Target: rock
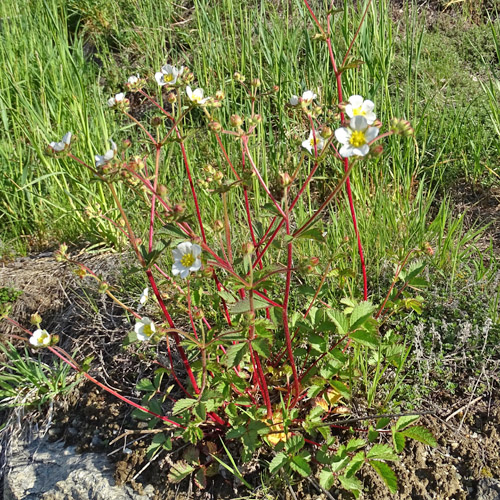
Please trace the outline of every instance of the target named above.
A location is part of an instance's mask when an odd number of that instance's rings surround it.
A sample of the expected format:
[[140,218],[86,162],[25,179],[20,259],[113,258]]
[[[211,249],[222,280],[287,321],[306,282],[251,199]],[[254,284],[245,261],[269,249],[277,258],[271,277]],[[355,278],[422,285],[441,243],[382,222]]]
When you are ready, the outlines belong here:
[[500,480],[488,478],[479,480],[477,488],[476,496],[476,500],[500,500]]
[[93,453],[77,454],[74,447],[66,447],[60,442],[52,442],[47,437],[34,439],[29,445],[21,440],[12,445],[7,460],[4,482],[4,500],[149,500],[153,498],[154,487],[146,487],[143,494],[139,495],[128,486],[120,487],[116,486],[113,476],[113,467],[106,455]]

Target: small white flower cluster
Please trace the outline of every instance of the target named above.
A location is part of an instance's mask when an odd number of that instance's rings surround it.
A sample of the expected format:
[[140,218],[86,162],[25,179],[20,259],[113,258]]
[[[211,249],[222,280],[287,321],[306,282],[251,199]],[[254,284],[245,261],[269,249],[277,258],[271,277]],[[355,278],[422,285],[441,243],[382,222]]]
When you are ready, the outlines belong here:
[[71,132],[67,132],[63,137],[61,141],[57,142],[50,142],[49,146],[51,147],[54,152],[61,152],[67,149],[70,145],[72,134]]
[[[335,136],[338,142],[342,145],[339,151],[340,156],[344,158],[348,158],[352,156],[366,156],[370,150],[370,144],[378,135],[379,131],[378,127],[372,126],[377,118],[374,112],[374,103],[370,100],[365,100],[362,96],[354,95],[348,99],[348,103],[345,107],[345,112],[350,119],[347,127],[341,127],[335,130]],[[302,142],[302,146],[312,155],[317,155],[325,147],[325,141],[320,132],[311,130],[308,139]],[[296,106],[301,102],[305,102],[309,103],[317,97],[311,91],[305,91],[301,99],[294,95],[290,98],[289,105]]]
[[176,67],[169,64],[167,64],[162,67],[160,72],[155,73],[155,78],[159,86],[163,86],[167,85],[170,86],[174,86],[177,82],[178,78],[181,77],[184,71],[184,67],[182,65],[178,70]]
[[117,150],[117,146],[115,142],[111,140],[110,139],[111,149],[107,151],[104,155],[95,155],[95,167],[99,167],[106,164],[113,159],[115,155]]
[[109,107],[113,107],[126,103],[128,103],[128,101],[125,97],[125,93],[119,93],[109,99],[108,99],[107,103]]

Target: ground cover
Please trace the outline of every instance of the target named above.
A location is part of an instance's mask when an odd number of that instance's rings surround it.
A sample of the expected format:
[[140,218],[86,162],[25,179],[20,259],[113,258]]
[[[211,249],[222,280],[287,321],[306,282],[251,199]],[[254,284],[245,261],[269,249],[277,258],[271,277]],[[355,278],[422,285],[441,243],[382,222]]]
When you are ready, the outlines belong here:
[[[421,293],[425,304],[409,302],[415,310],[402,316],[390,316],[379,329],[386,339],[394,335],[413,345],[403,381],[394,393],[391,381],[381,381],[382,401],[369,392],[372,374],[366,365],[364,387],[371,401],[351,399],[359,417],[369,410],[386,412],[418,409],[437,398],[434,415],[425,421],[439,438],[440,450],[451,454],[447,492],[436,472],[440,459],[435,453],[428,460],[424,444],[407,449],[403,464],[427,471],[429,487],[443,498],[475,490],[481,477],[497,475],[498,456],[488,454],[473,464],[478,434],[487,446],[498,442],[498,412],[494,403],[498,390],[498,136],[498,90],[494,64],[498,62],[498,20],[469,10],[445,9],[445,5],[410,6],[379,2],[371,6],[353,53],[366,63],[345,75],[345,95],[360,93],[374,100],[383,122],[395,116],[411,119],[415,132],[415,142],[389,137],[383,156],[351,172],[353,191],[366,256],[371,299],[380,305],[394,276],[394,269],[412,248],[427,248],[425,277],[432,285]],[[252,147],[265,179],[279,192],[279,170],[295,165],[290,143],[299,151],[305,124],[280,104],[301,88],[312,88],[327,102],[336,98],[326,56],[314,40],[311,20],[302,3],[259,3],[254,10],[236,2],[222,2],[220,10],[202,2],[180,6],[166,3],[160,8],[146,1],[132,11],[128,3],[18,4],[13,12],[2,11],[2,118],[5,128],[0,144],[4,166],[2,178],[2,251],[6,264],[4,302],[13,303],[17,321],[28,323],[30,313],[46,307],[44,327],[59,335],[68,353],[77,348],[80,361],[98,351],[99,359],[92,360],[92,374],[139,396],[135,385],[153,371],[154,356],[143,347],[123,351],[122,340],[130,326],[108,301],[89,289],[77,307],[82,316],[69,322],[54,314],[54,302],[40,303],[58,283],[34,289],[33,306],[25,299],[36,278],[10,279],[18,273],[33,272],[28,259],[12,266],[9,261],[16,252],[49,247],[56,241],[74,241],[76,246],[89,245],[120,249],[126,240],[113,223],[117,214],[102,186],[67,157],[55,161],[45,154],[47,143],[71,129],[79,136],[71,151],[84,158],[102,152],[107,138],[137,140],[137,133],[120,114],[106,111],[106,101],[132,73],[145,74],[169,61],[190,66],[202,88],[220,89],[235,100],[220,107],[221,122],[228,121],[236,102],[246,103],[232,74],[243,70],[248,78],[279,86],[274,97],[260,102],[257,112],[266,118],[257,130],[274,139],[271,147],[263,141]],[[100,446],[108,445],[117,426],[140,427],[124,408],[81,384],[80,393],[61,397],[61,419],[53,436],[80,441],[84,450],[96,428],[110,428],[99,436]],[[359,263],[347,197],[338,199],[324,219],[328,227],[326,242],[346,258],[329,275],[322,301],[334,303],[345,297],[362,298]],[[247,476],[254,486],[264,480],[262,495],[273,490],[293,497],[291,491],[315,493],[312,483],[296,483],[292,475],[275,475],[272,481],[262,468],[264,457]],[[214,157],[214,142],[206,139],[201,112],[189,115],[191,162],[205,165],[206,159]],[[180,158],[168,153],[158,181],[171,187],[173,178],[183,180],[168,193],[172,204],[186,199],[190,190]],[[310,184],[302,216],[325,196],[340,171],[332,162]],[[364,10],[347,9],[334,26],[336,48],[345,50]],[[130,480],[148,463],[143,459],[150,441],[138,441],[131,456],[118,461],[117,476]],[[113,283],[130,302],[141,293],[145,282],[123,270],[123,277],[113,277]],[[154,108],[141,95],[131,94],[130,115],[149,123],[157,116]],[[118,187],[118,194],[133,223],[146,235],[145,214],[136,207],[126,188]],[[71,416],[84,405],[96,426],[75,435]],[[415,498],[422,484],[399,469],[401,498]],[[151,462],[139,480],[147,482],[173,466],[173,457]],[[206,220],[219,218],[224,210],[209,190],[201,189],[199,203],[212,211]],[[228,498],[235,498],[235,477],[222,475],[210,483],[213,490],[225,483]],[[377,478],[363,475],[364,486],[374,492],[379,486]],[[103,420],[99,407],[109,407],[115,417]],[[393,393],[395,405],[382,404],[384,394]],[[13,364],[7,353],[3,371],[9,374]],[[304,251],[316,255],[320,248],[312,242]],[[242,223],[235,210],[230,212],[231,224]],[[226,142],[228,154],[235,153],[238,145]],[[198,169],[195,178],[202,181],[207,172]],[[457,466],[463,479],[452,482]],[[141,361],[141,374],[134,371],[136,359]],[[238,446],[231,443],[229,451],[238,456]],[[314,283],[304,279],[302,293]],[[229,206],[242,204],[233,196]],[[360,363],[367,351],[358,351]],[[35,45],[35,37],[48,43]]]

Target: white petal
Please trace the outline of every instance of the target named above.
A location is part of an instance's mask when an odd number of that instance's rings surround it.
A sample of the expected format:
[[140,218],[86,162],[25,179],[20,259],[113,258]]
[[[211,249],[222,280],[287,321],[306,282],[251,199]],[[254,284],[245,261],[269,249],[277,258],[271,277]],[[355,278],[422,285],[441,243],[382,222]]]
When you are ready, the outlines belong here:
[[364,101],[361,107],[363,109],[361,110],[365,112],[365,115],[373,111],[375,104],[370,100],[364,100]]
[[325,144],[325,143],[324,139],[320,136],[316,138],[317,142],[316,146],[318,151],[322,150],[324,148]]
[[188,269],[192,272],[198,271],[201,267],[201,261],[200,259],[196,259],[192,266]]
[[181,253],[183,255],[187,253],[191,253],[193,244],[191,242],[187,241],[185,242],[183,242],[178,245],[177,248]]
[[62,141],[62,142],[68,144],[66,145],[70,145],[71,137],[72,139],[72,133],[70,132],[68,132],[63,136]]
[[350,123],[350,127],[352,130],[359,131],[363,131],[369,126],[365,117],[361,115],[358,115],[351,118]]
[[59,152],[63,151],[65,149],[66,145],[64,142],[59,142],[55,143],[53,142],[50,144],[54,151]]
[[192,249],[191,251],[192,255],[196,258],[197,257],[201,254],[202,250],[202,249],[199,245],[195,244],[192,245]]
[[124,100],[125,96],[125,94],[123,93],[119,93],[117,94],[116,94],[114,98],[116,102],[120,102]]
[[370,142],[377,137],[379,133],[379,129],[376,127],[370,127],[366,130],[365,134],[365,138],[367,142]]
[[175,277],[176,276],[184,272],[187,269],[179,262],[181,261],[175,261],[173,264],[172,269],[172,273]]
[[341,156],[345,158],[351,157],[354,153],[353,154],[353,149],[350,144],[346,144],[341,147],[339,151],[340,156]]
[[161,69],[164,74],[172,74],[174,67],[172,65],[168,64],[167,64],[163,66],[162,67]]
[[299,101],[298,96],[294,95],[292,95],[289,101],[289,103],[291,106],[295,106],[298,105]]
[[139,341],[144,341],[148,340],[148,338],[141,330],[140,332],[136,332],[136,336]]
[[155,78],[158,84],[158,85],[162,86],[166,85],[166,82],[163,81],[163,76],[165,75],[161,72],[157,72],[156,74],[155,72]]
[[112,97],[108,99],[107,103],[108,107],[114,107],[116,103],[116,101],[114,97]]
[[104,162],[108,162],[113,159],[115,155],[115,151],[111,149],[106,152],[102,158]]
[[373,112],[368,112],[364,115],[367,121],[368,125],[369,125],[373,124],[376,119],[376,114]]
[[189,99],[192,100],[193,94],[192,90],[190,86],[186,86],[186,93]]
[[189,269],[185,268],[180,272],[180,277],[183,278],[184,278],[188,277],[190,272]]
[[353,148],[353,151],[354,155],[359,156],[365,156],[369,151],[369,146],[366,144],[363,145],[357,148]]
[[345,110],[346,114],[351,118],[354,116],[353,107],[351,104],[347,104],[349,105],[346,105]]
[[306,149],[312,154],[312,148],[311,141],[308,139],[302,142],[302,147]]
[[352,106],[355,109],[361,107],[363,103],[363,97],[359,95],[352,95],[354,96],[349,97],[348,101]]
[[133,75],[128,78],[128,83],[131,85],[133,85],[137,83],[139,79],[138,76]]
[[335,130],[335,136],[338,142],[342,144],[348,144],[351,137],[352,133],[349,129],[342,127],[340,128]]
[[110,139],[109,141],[111,145],[112,150],[116,152],[117,151],[117,147],[116,143],[112,140]]
[[177,76],[179,77],[183,74],[184,68],[184,66],[181,66],[178,71]]
[[303,93],[302,98],[304,101],[309,102],[316,98],[316,94],[315,94],[310,90],[308,90]]
[[95,165],[98,167],[104,164],[105,162],[104,157],[100,155],[95,155]]
[[180,261],[182,258],[183,254],[177,249],[173,249],[172,252],[174,259]]

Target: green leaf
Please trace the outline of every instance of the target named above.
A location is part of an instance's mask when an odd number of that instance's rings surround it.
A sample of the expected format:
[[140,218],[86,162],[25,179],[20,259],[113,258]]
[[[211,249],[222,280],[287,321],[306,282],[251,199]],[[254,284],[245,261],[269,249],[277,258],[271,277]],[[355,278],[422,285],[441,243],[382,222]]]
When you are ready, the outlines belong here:
[[241,343],[232,345],[227,349],[226,356],[226,363],[229,368],[236,366],[240,363],[247,349],[247,345],[246,341]]
[[347,466],[344,475],[347,477],[351,477],[363,466],[365,459],[365,453],[364,451],[360,451],[352,458],[350,462]]
[[123,341],[123,346],[127,346],[132,344],[138,340],[136,332],[133,330],[127,333]]
[[194,409],[194,413],[200,420],[205,421],[206,419],[206,408],[205,404],[200,402],[200,403],[195,406]]
[[271,354],[269,343],[266,339],[260,338],[256,338],[258,339],[253,340],[251,344],[252,346],[259,355],[266,359],[270,358]]
[[399,458],[391,446],[383,444],[374,444],[368,452],[366,456],[367,459],[388,460],[396,461],[400,459]]
[[354,307],[350,317],[350,331],[356,330],[357,328],[361,327],[366,320],[371,317],[372,314],[376,308],[371,302],[367,301],[363,301]]
[[398,432],[394,432],[393,435],[393,441],[395,450],[400,454],[403,450],[405,445],[405,441],[406,441],[405,437],[402,433]]
[[188,238],[185,232],[180,229],[177,225],[168,223],[163,226],[158,232],[162,234],[165,234],[169,236],[173,239],[180,239],[184,240],[188,239]]
[[399,418],[395,425],[395,430],[397,431],[401,431],[420,418],[420,416],[418,415],[410,415],[406,416],[403,416]]
[[365,330],[358,330],[349,334],[349,337],[356,342],[369,348],[373,349],[377,349],[379,345],[379,340],[376,335]]
[[269,470],[271,474],[275,474],[276,472],[287,464],[288,460],[288,458],[284,453],[280,452],[273,459],[269,465]]
[[286,441],[286,447],[287,453],[291,454],[295,454],[299,452],[303,447],[305,443],[305,441],[302,435],[300,434],[296,434],[292,436]]
[[311,469],[308,463],[304,457],[300,456],[294,456],[293,455],[291,463],[290,461],[290,467],[304,477],[309,477],[312,473]]
[[350,456],[341,457],[335,456],[333,457],[332,457],[330,465],[333,472],[337,472],[343,469],[350,461]]
[[376,425],[376,429],[382,429],[388,425],[390,423],[391,419],[387,417],[383,417],[378,420]]
[[313,228],[309,228],[302,232],[298,234],[296,238],[309,239],[311,239],[319,242],[323,242],[326,240],[323,236],[323,231],[321,228],[311,227]]
[[371,443],[375,442],[378,438],[379,436],[379,432],[373,429],[371,426],[368,432],[368,441]]
[[[251,311],[249,297],[247,297],[229,306],[229,311],[233,314],[242,314]],[[264,309],[272,306],[264,300],[254,296],[253,299],[253,304],[254,310]]]
[[369,463],[386,484],[390,491],[394,494],[397,492],[397,479],[395,474],[391,467],[384,462],[376,461],[370,461]]
[[207,485],[207,481],[206,477],[205,470],[204,468],[199,468],[194,477],[194,481],[197,487],[201,489],[205,489]]
[[320,473],[319,479],[319,483],[321,487],[328,491],[332,488],[335,481],[335,477],[331,470],[324,468]]
[[136,388],[136,389],[140,391],[151,392],[156,392],[156,389],[152,383],[149,379],[143,378],[137,383]]
[[346,448],[345,448],[347,452],[353,452],[366,445],[366,441],[364,439],[358,438],[353,438],[347,443]]
[[364,61],[360,60],[353,60],[353,61],[345,65],[340,67],[338,70],[339,73],[341,73],[347,70],[351,69],[355,69],[364,64]]
[[350,398],[351,393],[350,392],[349,388],[342,382],[338,380],[331,381],[331,385],[341,394],[341,396],[347,399]]
[[230,293],[226,291],[222,290],[221,290],[217,292],[221,299],[223,299],[226,303],[227,304],[232,304],[236,302],[236,298]]
[[339,479],[343,487],[348,490],[352,492],[355,497],[358,498],[362,489],[362,484],[357,478],[353,477],[348,477],[341,475],[343,476],[339,476]]
[[328,349],[328,344],[325,338],[324,337],[314,333],[310,333],[307,335],[307,339],[310,343],[313,348],[322,353],[326,353]]
[[422,426],[413,426],[415,427],[410,427],[400,432],[405,436],[423,443],[430,446],[435,447],[437,446],[437,442],[430,430]]
[[330,309],[326,312],[332,321],[337,327],[337,332],[338,330],[339,335],[346,335],[349,330],[349,323],[347,317],[341,312]]
[[174,405],[173,410],[173,415],[177,415],[188,409],[192,407],[197,403],[197,399],[191,399],[186,398],[178,400]]
[[182,460],[177,462],[172,466],[168,475],[168,481],[174,483],[178,483],[193,472],[195,470],[193,466]]

